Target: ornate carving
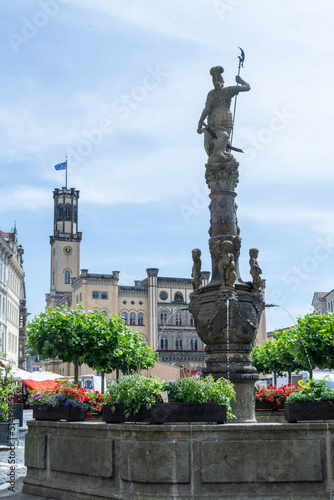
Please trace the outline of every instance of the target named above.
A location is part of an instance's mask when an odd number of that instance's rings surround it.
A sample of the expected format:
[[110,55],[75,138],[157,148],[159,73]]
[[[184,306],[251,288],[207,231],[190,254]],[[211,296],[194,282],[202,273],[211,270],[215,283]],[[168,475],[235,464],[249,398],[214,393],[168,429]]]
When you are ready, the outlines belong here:
[[194,291],[199,289],[200,284],[201,266],[201,250],[199,249],[193,249],[192,252],[193,263],[192,272],[192,281],[193,289]]
[[249,250],[250,260],[249,259],[250,269],[250,273],[252,277],[253,281],[253,285],[255,289],[259,291],[261,288],[262,280],[260,275],[262,274],[262,270],[259,266],[257,259],[259,251],[258,249],[254,248]]
[[[212,254],[218,258],[219,258],[218,265],[218,270],[220,274],[223,286],[229,286],[234,287],[236,279],[236,268],[233,254],[231,252],[233,245],[232,241],[226,240],[221,244],[219,240],[216,240],[212,246]],[[219,250],[221,246],[222,250]]]
[[212,192],[222,191],[234,191],[239,181],[238,162],[232,157],[226,161],[222,164],[207,163],[206,168],[206,181],[208,185]]

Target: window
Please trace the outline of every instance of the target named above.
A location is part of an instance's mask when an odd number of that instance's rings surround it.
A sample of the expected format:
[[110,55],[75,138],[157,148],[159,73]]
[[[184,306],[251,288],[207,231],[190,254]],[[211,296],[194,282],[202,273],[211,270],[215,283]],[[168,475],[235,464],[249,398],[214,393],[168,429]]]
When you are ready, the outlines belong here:
[[99,295],[100,294],[96,291],[93,291],[92,294],[92,298],[94,299],[98,299]]
[[193,350],[197,351],[198,349],[198,339],[194,337],[192,338],[191,339],[190,346],[191,350]]
[[160,349],[163,350],[168,350],[168,339],[166,337],[162,337],[160,340]]
[[175,345],[175,349],[178,350],[183,350],[183,339],[181,337],[177,337],[179,338],[176,338]]
[[165,325],[167,322],[167,312],[163,311],[160,314],[160,325]]
[[107,317],[108,317],[108,312],[106,310],[102,310],[101,313],[102,316]]
[[144,326],[144,314],[142,313],[138,313],[138,326]]
[[174,302],[177,303],[184,303],[184,301],[183,294],[180,292],[176,292],[174,298]]
[[193,327],[194,325],[194,319],[192,314],[190,314],[190,326]]
[[130,320],[129,324],[130,326],[134,326],[136,323],[136,314],[134,313],[130,313]]
[[65,284],[70,284],[70,271],[66,270],[65,273]]
[[123,312],[121,316],[121,318],[124,322],[126,326],[128,323],[128,314],[125,312]]
[[107,300],[108,298],[108,292],[102,292],[101,295],[101,299]]
[[175,325],[178,326],[182,326],[182,314],[180,313],[176,313],[175,318]]

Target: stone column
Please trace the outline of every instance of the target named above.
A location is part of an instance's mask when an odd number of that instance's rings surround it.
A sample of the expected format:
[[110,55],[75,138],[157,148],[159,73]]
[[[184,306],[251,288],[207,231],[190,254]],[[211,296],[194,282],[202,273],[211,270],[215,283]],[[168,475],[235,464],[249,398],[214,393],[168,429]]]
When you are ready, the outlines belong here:
[[237,401],[232,407],[238,422],[255,422],[255,413],[254,384],[258,377],[256,370],[251,363],[250,354],[257,332],[259,322],[264,306],[260,291],[250,282],[242,282],[239,269],[239,260],[241,241],[237,218],[237,210],[235,189],[238,182],[238,163],[231,154],[227,153],[214,161],[210,158],[206,166],[206,180],[210,190],[210,209],[211,217],[209,233],[209,244],[212,260],[212,278],[209,284],[191,294],[190,309],[193,315],[197,332],[205,344],[208,357],[203,374],[211,374],[216,378],[225,377],[233,383],[237,394]]
[[158,346],[158,329],[157,306],[157,278],[159,269],[155,268],[148,268],[146,270],[148,278],[148,303],[149,325],[149,345],[152,349],[156,350]]

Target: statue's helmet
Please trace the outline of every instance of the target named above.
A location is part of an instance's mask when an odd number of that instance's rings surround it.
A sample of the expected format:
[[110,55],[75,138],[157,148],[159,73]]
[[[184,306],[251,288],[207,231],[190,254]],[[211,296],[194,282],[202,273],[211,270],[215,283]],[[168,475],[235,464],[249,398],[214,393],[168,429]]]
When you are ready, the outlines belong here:
[[222,76],[221,76],[224,71],[224,68],[221,66],[215,66],[217,67],[212,67],[210,70],[210,75],[211,73],[213,83],[215,88],[218,88],[222,86],[223,80]]

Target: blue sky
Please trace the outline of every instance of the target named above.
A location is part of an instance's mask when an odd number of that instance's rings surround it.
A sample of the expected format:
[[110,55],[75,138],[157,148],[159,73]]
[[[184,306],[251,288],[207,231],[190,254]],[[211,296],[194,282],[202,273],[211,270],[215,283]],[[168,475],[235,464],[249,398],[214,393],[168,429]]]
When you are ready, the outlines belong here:
[[0,140],[1,176],[0,230],[9,231],[16,221],[19,241],[23,246],[28,308],[32,316],[43,310],[45,294],[49,291],[50,237],[53,230],[53,188],[64,186],[64,172],[56,172],[53,167],[69,154],[68,186],[80,189],[79,230],[83,232],[81,267],[97,273],[121,271],[120,284],[130,284],[145,277],[147,267],[159,267],[161,276],[189,277],[192,268],[191,251],[195,246],[202,249],[202,270],[211,270],[208,245],[209,201],[204,176],[205,153],[201,137],[196,133],[197,123],[212,84],[209,71],[212,66],[223,65],[225,83],[231,86],[237,73],[239,46],[244,49],[246,57],[241,76],[251,84],[251,92],[239,95],[233,144],[244,149],[245,155],[238,154],[240,179],[237,191],[238,216],[242,239],[241,271],[244,281],[249,280],[248,248],[259,247],[259,260],[267,286],[267,302],[283,306],[267,310],[267,330],[289,326],[292,319],[310,312],[313,292],[334,289],[333,265],[334,255],[332,136],[333,132],[333,26],[334,4],[329,1],[296,0],[288,4],[261,0],[159,0],[37,0],[17,0],[2,3],[1,22]]

